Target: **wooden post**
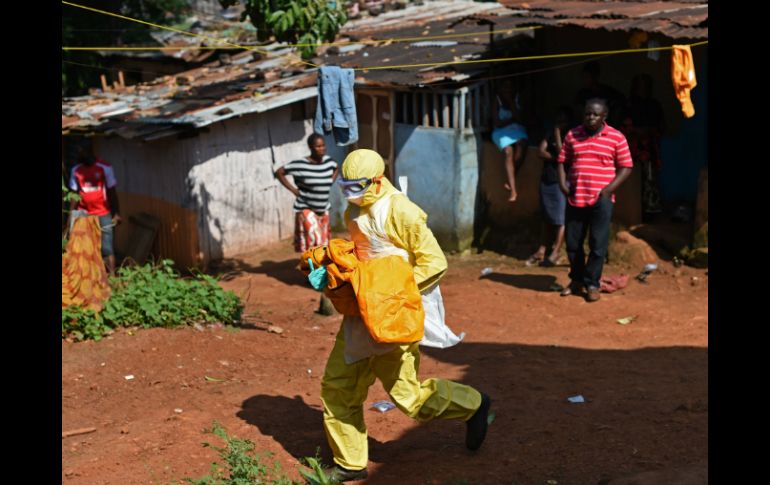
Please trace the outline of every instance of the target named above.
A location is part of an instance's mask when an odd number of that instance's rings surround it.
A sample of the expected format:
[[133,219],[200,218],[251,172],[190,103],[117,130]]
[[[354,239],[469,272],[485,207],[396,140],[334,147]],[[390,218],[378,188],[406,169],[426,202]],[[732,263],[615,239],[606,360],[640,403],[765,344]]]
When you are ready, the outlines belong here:
[[106,79],[106,77],[104,74],[100,75],[100,76],[103,92],[107,92],[109,89]]
[[402,98],[402,104],[401,123],[408,124],[408,112],[407,93],[400,93],[400,94]]
[[119,83],[121,88],[125,88],[125,83],[123,71],[122,70],[118,72],[119,79]]
[[445,94],[441,96],[442,100],[443,122],[443,128],[450,128],[450,95]]
[[432,112],[434,127],[438,128],[440,125],[439,117],[440,115],[440,95],[434,92],[433,97],[433,106]]
[[461,124],[460,111],[460,97],[462,96],[464,102],[464,93],[461,95],[458,95],[457,93],[452,95],[453,101],[453,127],[457,130],[462,128]]

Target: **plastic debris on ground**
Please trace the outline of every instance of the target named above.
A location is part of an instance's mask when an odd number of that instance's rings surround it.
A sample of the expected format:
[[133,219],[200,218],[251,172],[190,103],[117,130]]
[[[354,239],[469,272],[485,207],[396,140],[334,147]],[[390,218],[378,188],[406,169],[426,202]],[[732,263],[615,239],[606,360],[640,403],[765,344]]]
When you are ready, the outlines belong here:
[[396,408],[395,404],[391,402],[386,400],[381,400],[383,401],[378,401],[374,403],[371,407],[371,409],[375,409],[383,413]]
[[568,397],[567,400],[571,403],[584,403],[585,401],[584,397],[581,395],[575,395],[577,396]]
[[492,273],[493,273],[493,269],[491,267],[487,267],[481,270],[481,276],[486,276]]
[[649,263],[644,266],[642,271],[636,276],[636,279],[641,282],[645,283],[647,278],[653,272],[658,269],[658,265],[655,263]]
[[600,282],[600,288],[601,292],[608,293],[612,293],[622,289],[626,287],[628,282],[628,276],[624,274],[615,275],[605,276],[601,277]]
[[632,322],[638,318],[637,316],[631,316],[622,318],[616,320],[617,323],[621,325],[626,325]]

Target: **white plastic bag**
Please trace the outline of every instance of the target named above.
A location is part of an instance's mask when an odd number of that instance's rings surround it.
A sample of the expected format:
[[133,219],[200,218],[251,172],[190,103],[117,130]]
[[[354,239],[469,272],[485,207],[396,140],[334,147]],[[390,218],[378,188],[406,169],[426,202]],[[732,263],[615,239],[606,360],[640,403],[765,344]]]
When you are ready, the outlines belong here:
[[425,314],[424,329],[424,336],[420,343],[422,346],[438,348],[447,348],[457,344],[466,336],[463,331],[459,336],[455,335],[450,328],[446,325],[444,317],[444,308],[443,299],[438,285],[434,285],[433,287],[421,294]]

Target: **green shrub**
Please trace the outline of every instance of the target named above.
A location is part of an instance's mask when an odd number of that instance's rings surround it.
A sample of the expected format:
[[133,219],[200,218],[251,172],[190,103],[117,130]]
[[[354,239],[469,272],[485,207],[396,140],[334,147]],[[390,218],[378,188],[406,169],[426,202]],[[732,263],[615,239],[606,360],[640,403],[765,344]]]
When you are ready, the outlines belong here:
[[220,287],[215,278],[198,272],[191,278],[183,278],[173,269],[173,261],[166,259],[154,265],[123,267],[117,271],[117,276],[110,279],[112,294],[100,313],[75,307],[62,309],[62,337],[72,337],[78,340],[100,338],[114,328],[131,326],[152,327],[170,327],[210,322],[220,322],[231,325],[239,321],[243,307],[238,297],[231,291],[227,291]]

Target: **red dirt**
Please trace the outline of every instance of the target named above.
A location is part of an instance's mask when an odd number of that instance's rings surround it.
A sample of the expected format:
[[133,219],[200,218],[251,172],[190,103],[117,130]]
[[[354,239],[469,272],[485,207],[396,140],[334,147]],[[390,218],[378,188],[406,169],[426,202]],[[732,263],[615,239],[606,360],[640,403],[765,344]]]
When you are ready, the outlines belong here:
[[[567,268],[525,268],[521,261],[489,253],[450,257],[450,269],[441,284],[449,326],[468,335],[462,344],[447,350],[424,350],[420,377],[449,377],[490,393],[496,416],[482,450],[473,454],[464,448],[464,423],[438,421],[420,425],[394,410],[383,414],[370,409],[365,413],[370,435],[370,477],[365,484],[451,484],[465,480],[472,484],[591,484],[633,474],[655,472],[681,477],[674,482],[686,483],[678,469],[691,470],[689,484],[704,479],[707,455],[708,276],[704,270],[674,267],[665,261],[644,285],[632,279],[627,288],[593,303],[547,291],[553,282],[566,283]],[[269,451],[295,479],[298,457],[313,456],[319,445],[326,464],[330,461],[323,428],[319,394],[321,376],[341,318],[316,315],[318,296],[294,269],[297,256],[284,244],[230,260],[225,287],[245,296],[248,328],[158,329],[119,332],[99,342],[62,343],[62,431],[95,426],[96,432],[62,439],[63,484],[146,484],[167,483],[206,474],[217,454],[200,443],[219,439],[202,433],[216,419],[234,436],[251,439],[260,451]],[[367,403],[388,398],[379,384],[373,385]],[[263,330],[269,322],[285,330],[281,335]],[[567,396],[584,395],[584,404],[569,404]],[[625,327],[616,322],[617,318],[639,316]],[[480,278],[483,267],[493,267],[493,274]],[[604,274],[618,273],[624,269],[610,266]]]

